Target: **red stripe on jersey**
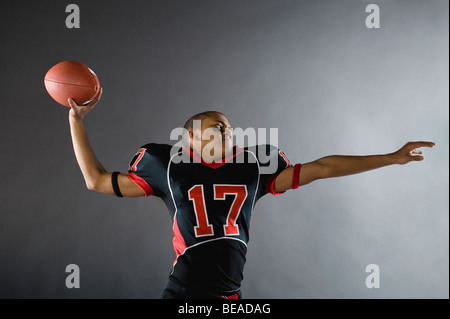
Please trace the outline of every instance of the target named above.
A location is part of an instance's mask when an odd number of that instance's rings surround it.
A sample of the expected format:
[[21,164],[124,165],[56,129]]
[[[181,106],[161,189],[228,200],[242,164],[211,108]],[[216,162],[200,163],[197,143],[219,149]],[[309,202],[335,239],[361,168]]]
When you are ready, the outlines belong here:
[[221,295],[223,296],[217,295],[211,295],[219,299],[239,299],[239,295],[238,294],[234,294],[234,295],[227,296]]
[[233,159],[237,155],[243,151],[244,150],[237,145],[233,147],[233,154],[226,157],[220,160],[220,162],[216,162],[214,161],[210,163],[205,162],[198,154],[194,153],[192,149],[190,148],[183,148],[184,152],[190,155],[190,157],[199,162],[211,168],[216,169],[222,166],[229,161]]
[[153,190],[149,184],[142,178],[138,176],[131,172],[129,172],[128,175],[129,178],[141,188],[144,192],[146,197],[151,195],[154,193]]
[[287,191],[279,192],[275,192],[274,190],[274,186],[275,180],[279,174],[275,174],[270,177],[269,178],[266,185],[266,189],[265,189],[267,193],[270,193],[276,196],[284,193]]
[[279,152],[278,152],[280,156],[282,156],[285,161],[287,165],[286,167],[292,166],[291,165],[289,161],[285,155],[280,149]]
[[173,242],[173,246],[176,254],[176,258],[173,264],[174,267],[176,265],[177,259],[179,255],[183,254],[187,247],[179,229],[177,221],[177,217],[175,213],[174,220],[173,231],[174,235]]
[[297,163],[299,164],[295,164],[294,169],[293,177],[292,182],[292,189],[295,189],[299,187],[299,178],[301,166],[303,164]]
[[146,148],[141,148],[136,154],[136,155],[140,154],[139,155],[130,169],[130,170],[135,171],[137,170],[137,166],[139,162],[140,162],[144,155],[146,150]]

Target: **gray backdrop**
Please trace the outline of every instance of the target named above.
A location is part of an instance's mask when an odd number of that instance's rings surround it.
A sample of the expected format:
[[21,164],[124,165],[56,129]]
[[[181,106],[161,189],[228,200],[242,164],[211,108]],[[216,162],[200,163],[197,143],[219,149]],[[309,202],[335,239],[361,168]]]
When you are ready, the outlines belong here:
[[[3,1],[0,10],[0,164],[0,298],[159,298],[174,259],[170,218],[160,198],[121,199],[88,191],[73,154],[68,122],[68,109],[55,103],[46,92],[42,81],[48,68],[63,60],[80,60],[95,70],[105,91],[102,100],[84,121],[94,150],[106,169],[126,172],[130,160],[141,145],[149,142],[170,143],[169,133],[194,113],[212,109],[224,112],[234,127],[279,128],[279,145],[293,162],[308,162],[329,154],[365,155],[393,152],[411,140],[432,140],[438,145],[433,149],[425,149],[425,162],[394,166],[350,177],[319,181],[280,196],[267,195],[257,203],[253,218],[243,290],[245,298],[449,298],[449,186],[448,1],[444,0],[327,0],[243,0],[76,1],[81,10],[81,29],[65,28],[67,1]],[[367,4],[377,3],[381,11],[381,29],[368,29],[365,25]],[[69,289],[65,285],[67,264],[77,264],[81,271],[81,289]],[[381,268],[381,288],[366,289],[366,265],[374,263]]]

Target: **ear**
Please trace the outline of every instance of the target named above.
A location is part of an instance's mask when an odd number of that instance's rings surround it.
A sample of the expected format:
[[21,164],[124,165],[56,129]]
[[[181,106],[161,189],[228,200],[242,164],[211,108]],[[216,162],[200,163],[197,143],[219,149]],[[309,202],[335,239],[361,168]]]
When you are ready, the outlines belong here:
[[197,134],[195,134],[193,129],[188,131],[189,132],[189,136],[191,141],[197,141],[201,140],[201,134],[202,134],[201,132]]
[[192,149],[194,149],[194,133],[192,129],[188,131],[189,135],[188,133],[189,139],[189,147]]

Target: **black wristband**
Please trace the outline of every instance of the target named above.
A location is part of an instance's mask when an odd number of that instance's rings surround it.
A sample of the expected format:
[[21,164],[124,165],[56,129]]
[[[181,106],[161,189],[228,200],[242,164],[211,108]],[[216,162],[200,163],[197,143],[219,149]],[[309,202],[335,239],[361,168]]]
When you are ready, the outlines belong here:
[[123,196],[120,191],[120,189],[118,183],[118,174],[120,174],[121,173],[116,171],[112,173],[111,179],[112,185],[114,192],[117,197],[123,197]]

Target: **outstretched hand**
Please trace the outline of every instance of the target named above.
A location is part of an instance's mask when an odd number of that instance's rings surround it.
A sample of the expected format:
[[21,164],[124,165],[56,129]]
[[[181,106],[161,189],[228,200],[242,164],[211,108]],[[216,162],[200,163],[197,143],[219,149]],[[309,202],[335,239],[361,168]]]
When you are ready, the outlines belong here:
[[87,113],[93,109],[96,104],[100,99],[102,94],[102,88],[100,88],[100,92],[97,95],[89,104],[85,105],[77,105],[75,101],[72,99],[68,99],[69,104],[71,108],[70,112],[70,116],[73,116],[82,120]]
[[396,152],[392,154],[394,156],[396,164],[405,164],[411,161],[420,161],[424,160],[423,153],[419,148],[424,147],[435,147],[435,142],[429,142],[419,141],[417,142],[409,142]]

